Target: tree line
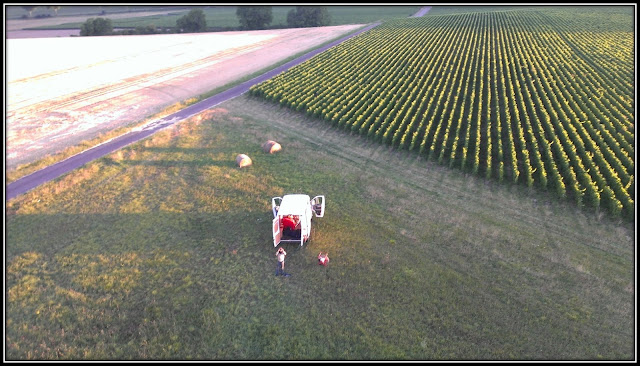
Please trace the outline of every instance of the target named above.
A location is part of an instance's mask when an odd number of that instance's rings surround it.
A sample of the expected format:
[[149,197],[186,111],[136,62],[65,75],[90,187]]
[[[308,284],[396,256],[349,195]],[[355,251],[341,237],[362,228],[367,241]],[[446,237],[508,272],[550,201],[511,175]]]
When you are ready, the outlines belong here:
[[[41,6],[22,6],[20,7],[29,13],[28,17],[31,17],[34,10]],[[54,12],[57,16],[57,13],[61,7],[62,6],[46,6],[46,8],[47,8],[54,11]],[[27,16],[23,16],[23,18],[27,18]],[[49,16],[51,15],[46,15]]]
[[[204,32],[208,29],[205,15],[202,9],[193,9],[177,20],[175,28],[171,29],[163,29],[152,26],[137,27],[133,29],[114,31],[111,20],[107,18],[90,18],[81,25],[80,36],[123,35],[169,33],[189,33]],[[287,14],[287,26],[293,28],[327,26],[331,21],[329,13],[326,6],[297,6]],[[238,6],[236,12],[240,24],[240,28],[244,30],[254,30],[267,29],[273,19],[271,6]]]

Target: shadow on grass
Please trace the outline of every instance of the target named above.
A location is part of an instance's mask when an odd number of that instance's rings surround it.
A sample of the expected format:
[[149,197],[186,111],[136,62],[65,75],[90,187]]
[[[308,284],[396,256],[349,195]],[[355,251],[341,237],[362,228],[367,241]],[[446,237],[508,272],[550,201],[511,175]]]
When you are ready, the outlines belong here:
[[[252,212],[243,209],[214,213],[180,213],[161,211],[138,214],[90,214],[16,215],[9,218],[7,225],[7,273],[6,334],[8,359],[275,359],[286,354],[287,343],[280,340],[296,337],[283,330],[269,327],[278,312],[291,307],[280,293],[285,282],[274,276],[275,260],[270,229],[272,212],[259,210]],[[289,257],[295,257],[296,250],[291,250]]]
[[[214,166],[226,168],[238,168],[235,159],[237,155],[230,154],[226,151],[219,151],[215,149],[203,148],[163,147],[137,147],[134,157],[125,152],[118,153],[121,155],[112,155],[102,159],[108,165],[133,166],[172,167],[179,167],[194,168],[210,166]],[[221,159],[220,155],[229,156]],[[163,160],[163,156],[171,157]],[[151,157],[149,160],[147,156]]]
[[236,167],[235,161],[229,160],[222,160],[205,159],[201,160],[195,160],[191,161],[187,160],[147,160],[143,161],[137,160],[122,160],[118,162],[123,165],[134,166],[144,166],[167,167],[199,167],[210,166],[227,167],[229,168]]
[[157,153],[166,153],[170,154],[175,153],[183,153],[192,155],[197,156],[204,156],[213,154],[219,151],[215,149],[209,148],[196,148],[188,147],[190,148],[182,147],[158,147],[153,146],[149,147],[139,147],[137,150],[141,152],[146,151]]
[[[156,209],[134,214],[11,214],[6,219],[6,359],[240,359],[445,359],[466,358],[513,359],[523,355],[535,359],[543,348],[549,358],[580,358],[595,348],[605,359],[622,358],[634,353],[630,314],[605,311],[593,298],[585,303],[538,292],[544,289],[534,276],[517,277],[520,271],[502,260],[484,268],[468,266],[470,274],[459,272],[455,261],[465,261],[465,255],[438,258],[432,248],[430,255],[408,256],[408,252],[420,253],[419,247],[407,248],[403,255],[364,254],[370,241],[349,246],[354,239],[346,229],[342,237],[321,230],[309,247],[287,246],[286,271],[294,274],[288,278],[274,277],[275,259],[271,236],[271,211],[242,205],[240,196],[237,203],[219,212],[174,212]],[[318,267],[315,250],[337,240],[340,244],[329,251],[338,254],[340,246],[351,249],[336,256],[328,268]],[[469,241],[453,248],[471,258],[483,258]],[[631,295],[615,292],[603,302],[629,305]],[[485,272],[492,282],[479,281],[473,277]],[[404,249],[399,245],[390,252],[397,253]],[[349,264],[350,256],[358,257]]]

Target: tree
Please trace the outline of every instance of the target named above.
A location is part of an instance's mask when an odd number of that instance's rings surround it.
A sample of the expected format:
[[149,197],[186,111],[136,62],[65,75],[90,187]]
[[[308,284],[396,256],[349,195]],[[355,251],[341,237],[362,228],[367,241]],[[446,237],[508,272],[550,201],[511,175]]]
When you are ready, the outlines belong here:
[[61,6],[48,6],[46,7],[54,11],[54,12],[57,17],[57,12],[60,10]]
[[243,29],[253,30],[264,29],[271,23],[272,19],[272,6],[238,6],[236,12],[239,21]]
[[326,6],[296,6],[296,8],[291,10],[287,15],[287,23],[289,27],[316,27],[329,25],[331,21],[329,12]]
[[31,17],[33,11],[37,8],[39,7],[37,6],[23,6],[21,7],[29,13],[29,17]]
[[157,34],[158,30],[155,25],[149,25],[145,26],[137,26],[135,29],[134,34],[140,34],[144,35],[151,34]]
[[90,18],[84,23],[81,26],[80,36],[98,36],[109,35],[113,33],[113,29],[111,20],[107,18],[102,18]]
[[205,16],[203,10],[199,9],[192,9],[189,13],[182,17],[177,20],[177,28],[178,32],[184,32],[188,33],[197,32],[201,32],[206,31],[207,28]]

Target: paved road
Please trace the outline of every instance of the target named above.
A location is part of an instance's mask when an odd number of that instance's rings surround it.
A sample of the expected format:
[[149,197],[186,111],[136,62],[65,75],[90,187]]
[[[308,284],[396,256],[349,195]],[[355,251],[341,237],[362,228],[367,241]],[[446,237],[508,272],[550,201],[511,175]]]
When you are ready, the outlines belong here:
[[250,87],[263,81],[267,80],[288,69],[311,58],[316,55],[355,36],[367,31],[381,24],[376,22],[350,35],[346,36],[308,53],[279,67],[257,77],[197,103],[175,113],[153,122],[140,129],[135,130],[84,151],[78,154],[26,176],[6,185],[5,200],[9,200],[34,188],[44,183],[59,177],[90,162],[147,137],[169,126],[213,107],[223,102],[243,94],[248,91]]
[[430,6],[427,6],[423,7],[417,12],[413,15],[410,17],[421,17],[425,15],[430,11],[432,7]]

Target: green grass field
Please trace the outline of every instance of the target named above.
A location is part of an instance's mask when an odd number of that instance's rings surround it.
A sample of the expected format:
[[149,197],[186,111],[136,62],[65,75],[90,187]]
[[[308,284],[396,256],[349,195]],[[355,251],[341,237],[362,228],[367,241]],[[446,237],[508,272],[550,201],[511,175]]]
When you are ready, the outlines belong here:
[[46,5],[36,6],[29,15],[29,11],[22,6],[8,5],[5,8],[6,19],[20,19],[28,17],[34,18],[41,17],[52,17],[56,16],[61,17],[86,15],[91,16],[118,14],[134,12],[155,11],[173,10],[178,11],[184,11],[189,6],[130,6],[126,5],[118,6],[111,5],[105,6],[94,5],[68,6],[60,6],[57,12]]
[[[493,183],[345,133],[298,113],[243,96],[222,104],[204,119],[193,118],[6,202],[5,283],[5,351],[7,360],[188,360],[503,360],[632,360],[634,356],[634,225],[580,210],[575,205],[521,186]],[[286,244],[288,278],[274,277],[275,259],[271,236],[271,197],[289,193],[325,194],[327,201],[325,217],[314,220],[312,239],[305,247]],[[272,155],[262,153],[261,144],[269,138],[282,143],[283,151]],[[237,153],[249,154],[255,164],[242,170],[234,166]],[[328,251],[332,261],[327,268],[316,265],[318,251]]]
[[[420,6],[327,6],[331,19],[330,26],[350,24],[365,24],[377,21],[408,17],[419,10]],[[187,14],[190,10],[183,6],[167,14],[112,19],[113,28],[130,28],[152,26],[159,28],[171,28],[176,26],[177,20]],[[236,14],[236,6],[222,6],[208,7],[194,7],[202,9],[205,15],[207,27],[213,30],[240,28],[240,24]],[[287,28],[287,13],[296,6],[272,6],[272,21],[268,26],[275,28]],[[74,22],[50,26],[37,27],[32,29],[79,29],[84,22]],[[123,10],[124,6],[118,6],[113,8],[113,14],[134,11],[154,11],[153,7],[132,7],[128,10]],[[94,10],[94,14],[87,14],[88,17],[102,17],[109,18],[110,12],[100,15],[100,11],[109,11],[112,7],[104,6]],[[61,17],[63,10],[70,13],[72,7],[63,7],[59,12]],[[52,11],[45,9],[37,9],[36,11],[43,12]],[[21,8],[14,11],[18,14],[18,10],[25,12]],[[158,7],[162,10],[168,7]]]

